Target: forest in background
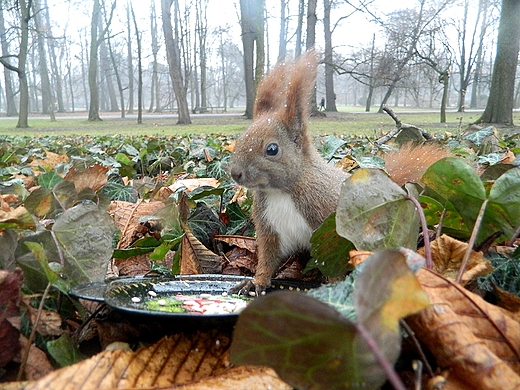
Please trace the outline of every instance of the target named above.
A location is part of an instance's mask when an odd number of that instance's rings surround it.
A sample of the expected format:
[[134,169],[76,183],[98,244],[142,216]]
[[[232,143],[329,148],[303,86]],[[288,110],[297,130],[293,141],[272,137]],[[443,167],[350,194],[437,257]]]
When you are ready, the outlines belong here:
[[[9,116],[19,116],[18,127],[27,127],[27,113],[51,114],[89,110],[89,120],[100,120],[99,111],[143,114],[143,110],[150,112],[177,112],[181,124],[190,123],[191,113],[223,111],[240,106],[250,118],[257,82],[278,60],[297,55],[314,46],[322,55],[317,88],[318,99],[324,98],[325,111],[336,111],[339,106],[363,106],[365,110],[380,109],[385,105],[462,111],[466,108],[483,109],[488,100],[497,54],[498,33],[502,3],[515,3],[510,0],[423,0],[397,2],[391,6],[379,0],[242,0],[238,1],[194,0],[129,1],[103,0],[82,1],[36,0],[3,0],[0,12],[0,35],[4,76],[0,83],[0,111]],[[513,73],[510,106],[520,106],[520,84]]]

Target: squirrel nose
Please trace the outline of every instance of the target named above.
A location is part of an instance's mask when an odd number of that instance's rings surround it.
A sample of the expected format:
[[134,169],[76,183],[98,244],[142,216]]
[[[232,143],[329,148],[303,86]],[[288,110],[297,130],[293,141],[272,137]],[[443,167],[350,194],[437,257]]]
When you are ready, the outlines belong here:
[[243,174],[242,170],[236,167],[232,167],[231,170],[231,175],[234,180],[239,184],[243,176]]

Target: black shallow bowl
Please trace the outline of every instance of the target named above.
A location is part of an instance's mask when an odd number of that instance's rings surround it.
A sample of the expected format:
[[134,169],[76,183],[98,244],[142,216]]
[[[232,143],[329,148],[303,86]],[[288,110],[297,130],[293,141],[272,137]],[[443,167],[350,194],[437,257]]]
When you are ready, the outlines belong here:
[[[202,274],[198,275],[180,275],[167,280],[153,281],[143,279],[125,280],[116,280],[111,282],[104,294],[105,301],[109,306],[130,314],[179,319],[192,318],[216,319],[221,318],[236,318],[239,314],[233,313],[217,314],[205,315],[193,313],[174,313],[151,310],[146,306],[146,302],[160,298],[170,297],[178,294],[189,295],[196,295],[206,293],[214,295],[219,295],[227,291],[239,283],[251,279],[246,277],[225,275],[207,274]],[[149,291],[154,291],[155,296],[150,296]],[[140,302],[133,302],[134,298],[138,298]]]

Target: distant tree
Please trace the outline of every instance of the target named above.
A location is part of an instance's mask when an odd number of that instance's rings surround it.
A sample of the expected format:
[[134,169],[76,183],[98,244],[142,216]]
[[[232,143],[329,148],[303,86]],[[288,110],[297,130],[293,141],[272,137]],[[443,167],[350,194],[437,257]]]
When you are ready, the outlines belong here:
[[[459,92],[458,112],[463,112],[465,107],[466,94],[473,79],[474,79],[475,69],[479,56],[481,57],[487,30],[490,24],[487,17],[488,0],[479,0],[475,21],[472,27],[470,24],[471,20],[469,13],[470,9],[474,7],[474,1],[470,0],[464,0],[463,7],[463,14],[462,18],[457,18],[456,23],[459,55],[457,61],[459,79],[458,94]],[[473,88],[477,88],[474,84]]]
[[159,77],[158,70],[158,61],[159,45],[157,23],[157,19],[155,7],[155,0],[150,0],[150,23],[151,45],[153,59],[152,66],[152,78],[150,94],[151,95],[149,111],[151,113],[154,108],[154,100],[155,102],[155,112],[161,112],[160,99]]
[[324,0],[324,17],[323,22],[324,26],[325,48],[324,56],[325,76],[325,83],[326,95],[325,93],[326,103],[325,110],[330,111],[337,112],[336,101],[336,95],[334,91],[334,75],[333,54],[332,41],[331,18],[331,12],[332,4],[330,0]]
[[[265,63],[264,37],[265,23],[264,9],[265,7],[264,0],[240,0],[241,21],[242,38],[244,58],[244,71],[246,95],[246,107],[245,116],[252,119],[253,113],[253,108],[257,86],[263,76]],[[256,65],[254,60],[256,53]]]
[[[316,38],[317,8],[317,0],[308,0],[307,12],[306,39],[306,50],[314,49]],[[309,112],[311,116],[318,115],[318,111],[316,93],[315,89],[313,94],[312,92],[309,103]]]
[[479,121],[483,123],[492,123],[513,125],[514,94],[515,80],[518,62],[518,58],[520,46],[520,0],[502,0],[502,4],[500,20],[498,29],[497,48],[497,53],[495,59],[490,93],[486,107]]
[[305,0],[299,0],[298,5],[298,14],[296,34],[295,51],[295,57],[299,57],[301,55],[302,51],[302,45],[303,39],[302,41],[303,31],[303,22],[305,10]]
[[131,5],[131,12],[135,30],[136,36],[137,45],[138,53],[138,110],[137,123],[140,124],[142,123],[143,98],[143,80],[142,73],[143,75],[142,66],[142,55],[141,38],[141,34],[139,30],[133,7]]
[[277,61],[281,61],[285,59],[287,54],[287,29],[288,19],[286,15],[287,14],[288,2],[287,0],[280,0],[280,22],[279,43],[278,56]]
[[[0,61],[7,69],[16,73],[19,80],[19,93],[20,93],[18,122],[16,128],[28,128],[29,98],[29,90],[26,71],[29,36],[29,24],[31,17],[32,0],[19,0],[17,5],[19,14],[20,26],[20,32],[19,49],[18,54],[9,54],[0,56]],[[16,58],[18,63],[14,66],[9,59]]]
[[98,36],[98,31],[101,21],[101,7],[100,0],[94,0],[91,24],[91,29],[90,33],[91,37],[90,42],[90,49],[88,73],[88,81],[90,93],[90,104],[88,120],[91,121],[100,121],[99,110],[100,104],[98,78],[98,65],[99,59],[98,55],[100,43],[104,40],[112,19],[116,4],[115,0],[112,4],[110,15],[107,20],[107,23]]
[[[12,74],[10,71],[4,71],[5,92],[6,96],[6,116],[17,116],[18,112],[16,107],[15,96],[13,85]],[[7,40],[7,32],[5,28],[4,12],[3,1],[0,5],[0,37],[1,53],[1,57],[8,61],[9,53],[9,44]]]
[[174,37],[173,29],[171,21],[171,8],[173,3],[178,10],[178,0],[161,0],[161,5],[162,23],[166,49],[168,66],[173,89],[175,93],[175,97],[177,102],[178,112],[178,124],[190,124],[191,120],[187,100],[187,90],[183,73],[180,52],[179,41],[178,37]]
[[443,0],[439,2],[435,1],[430,3],[426,0],[420,0],[418,9],[409,9],[399,10],[390,14],[390,18],[388,22],[385,26],[387,37],[387,42],[385,48],[385,58],[384,65],[386,70],[384,76],[386,82],[387,88],[386,92],[381,102],[378,113],[382,113],[384,108],[393,92],[407,70],[410,62],[415,57],[417,45],[420,39],[424,34],[428,34],[441,13],[447,6],[451,0]]
[[133,114],[134,106],[134,74],[133,57],[132,40],[132,36],[131,32],[132,30],[132,26],[130,14],[130,2],[131,1],[127,0],[126,9],[126,15],[127,37],[127,48],[128,86],[128,107],[127,114]]
[[34,6],[35,10],[34,15],[34,24],[35,28],[38,58],[38,66],[41,88],[42,114],[50,114],[52,108],[53,100],[51,92],[52,91],[48,69],[46,48],[42,17],[44,11],[39,0],[34,0]]
[[58,64],[56,52],[56,45],[57,39],[53,36],[52,32],[48,2],[48,0],[44,0],[43,7],[44,14],[45,20],[45,31],[47,35],[47,44],[49,55],[49,62],[51,71],[51,75],[54,86],[56,100],[58,105],[58,112],[62,113],[65,112],[65,108],[63,96],[62,73]]

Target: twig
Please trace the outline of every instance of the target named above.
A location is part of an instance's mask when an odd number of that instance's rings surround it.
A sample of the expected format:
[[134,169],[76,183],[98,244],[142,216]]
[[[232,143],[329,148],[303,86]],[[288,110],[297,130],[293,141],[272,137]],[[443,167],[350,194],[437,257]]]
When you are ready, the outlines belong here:
[[400,319],[400,324],[412,340],[415,347],[420,356],[421,360],[424,365],[431,379],[432,378],[434,377],[434,373],[419,342],[416,337],[414,332],[406,322],[404,319]]
[[38,309],[36,318],[33,324],[32,330],[28,340],[26,348],[23,354],[17,377],[17,381],[21,381],[23,376],[23,375],[30,351],[31,346],[35,338],[36,331],[41,315],[45,301],[52,285],[53,284],[49,283],[48,284],[42,296]]
[[424,242],[426,265],[427,269],[432,270],[433,268],[433,263],[430,243],[427,224],[425,216],[421,206],[420,202],[412,196],[406,195],[404,199],[411,201],[415,206],[419,215],[420,220],[423,233],[423,238]]
[[470,239],[468,243],[468,247],[466,251],[461,265],[458,272],[455,282],[459,284],[462,279],[462,277],[466,268],[477,237],[478,232],[479,232],[487,205],[489,200],[485,199],[479,211]]

